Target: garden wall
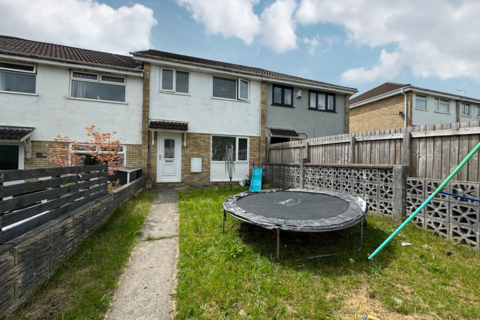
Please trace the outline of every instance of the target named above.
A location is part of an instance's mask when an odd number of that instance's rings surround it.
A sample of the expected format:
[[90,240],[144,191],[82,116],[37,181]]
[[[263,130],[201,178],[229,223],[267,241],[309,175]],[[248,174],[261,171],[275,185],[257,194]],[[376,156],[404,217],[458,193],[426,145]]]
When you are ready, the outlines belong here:
[[144,188],[146,178],[142,177],[109,193],[108,195],[81,207],[5,243],[0,246],[0,315],[13,311],[31,296],[41,284],[45,282],[66,259],[74,253],[79,245],[90,235],[107,221],[116,208],[125,202],[138,191]]

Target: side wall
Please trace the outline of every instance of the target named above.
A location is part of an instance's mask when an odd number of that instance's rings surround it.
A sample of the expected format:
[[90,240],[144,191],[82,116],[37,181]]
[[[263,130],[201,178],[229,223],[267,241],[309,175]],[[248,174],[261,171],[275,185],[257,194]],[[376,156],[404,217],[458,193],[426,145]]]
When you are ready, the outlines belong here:
[[0,245],[0,315],[13,311],[35,293],[38,287],[47,280],[64,261],[73,254],[81,243],[97,229],[107,221],[116,208],[126,201],[134,194],[145,187],[145,178],[141,178],[128,185],[123,186],[115,190],[105,197],[91,203],[12,240],[7,244]]
[[[346,102],[345,95],[340,94],[336,94],[336,112],[326,112],[309,109],[309,92],[308,88],[294,87],[294,95],[293,108],[289,107],[276,106],[272,105],[273,100],[272,91],[273,84],[268,82],[266,93],[267,102],[266,123],[266,127],[273,128],[281,128],[292,129],[299,133],[306,133],[308,138],[312,138],[332,135],[343,134],[349,129],[345,130],[345,104]],[[302,98],[296,98],[297,90],[302,90]]]

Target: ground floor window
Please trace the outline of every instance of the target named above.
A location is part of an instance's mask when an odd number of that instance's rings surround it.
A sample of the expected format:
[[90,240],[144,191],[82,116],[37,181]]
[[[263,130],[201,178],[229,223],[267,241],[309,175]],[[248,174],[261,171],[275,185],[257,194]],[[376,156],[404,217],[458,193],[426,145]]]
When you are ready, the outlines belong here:
[[227,161],[228,148],[233,148],[233,161],[248,161],[248,138],[239,137],[217,136],[212,136],[212,161]]
[[20,146],[18,145],[0,145],[0,170],[18,170],[19,168],[19,150]]
[[[79,165],[96,165],[100,164],[98,160],[90,154],[93,151],[95,151],[91,149],[96,147],[94,146],[90,146],[87,144],[79,144],[79,148],[82,150],[77,150],[76,154],[79,155],[83,156],[83,160],[81,164]],[[119,166],[126,166],[126,146],[122,146],[119,152],[118,151],[119,161]]]

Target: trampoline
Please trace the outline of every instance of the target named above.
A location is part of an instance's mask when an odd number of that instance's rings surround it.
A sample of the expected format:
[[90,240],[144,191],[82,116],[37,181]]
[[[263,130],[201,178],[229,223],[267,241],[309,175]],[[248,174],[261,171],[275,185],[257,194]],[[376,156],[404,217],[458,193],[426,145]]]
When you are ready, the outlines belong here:
[[[303,232],[326,232],[344,229],[360,224],[360,252],[363,242],[363,222],[368,212],[366,202],[361,198],[346,194],[337,192],[302,189],[272,189],[253,192],[243,192],[226,199],[223,204],[223,220],[222,227],[225,232],[225,223],[227,214],[241,221],[260,226],[267,229],[276,229],[277,237],[277,259],[280,259],[280,230]],[[316,258],[330,256],[335,254],[320,255],[309,258]]]

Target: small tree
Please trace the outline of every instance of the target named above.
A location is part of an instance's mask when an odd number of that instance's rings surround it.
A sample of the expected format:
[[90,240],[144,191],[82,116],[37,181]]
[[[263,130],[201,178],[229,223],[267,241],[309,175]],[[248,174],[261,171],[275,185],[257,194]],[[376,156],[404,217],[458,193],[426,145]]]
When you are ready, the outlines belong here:
[[85,155],[79,155],[78,151],[85,152],[94,158],[101,164],[107,164],[109,167],[109,175],[114,174],[117,170],[121,168],[121,157],[118,153],[122,150],[121,139],[113,139],[113,135],[117,134],[116,132],[110,133],[100,133],[93,124],[91,127],[86,127],[88,140],[87,138],[84,142],[80,143],[75,140],[71,140],[68,136],[56,136],[53,141],[46,144],[50,147],[47,158],[50,162],[54,163],[58,166],[64,167],[69,166],[77,166],[82,164],[85,158]]

